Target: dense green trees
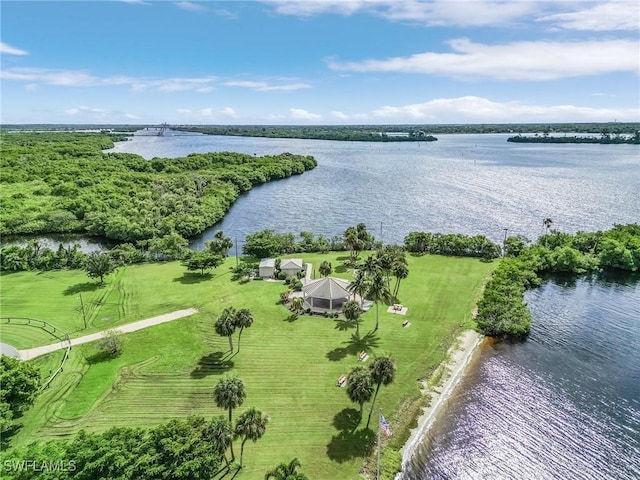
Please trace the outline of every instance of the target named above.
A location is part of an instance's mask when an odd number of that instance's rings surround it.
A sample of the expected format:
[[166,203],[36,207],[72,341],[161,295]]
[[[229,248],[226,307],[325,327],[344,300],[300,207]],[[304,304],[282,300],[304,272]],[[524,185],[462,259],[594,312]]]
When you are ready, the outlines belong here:
[[231,428],[219,428],[219,418],[209,422],[199,416],[191,416],[184,419],[175,419],[150,429],[114,427],[102,433],[90,433],[82,431],[69,441],[34,442],[27,446],[7,452],[4,457],[4,466],[18,466],[10,472],[10,478],[18,480],[34,479],[34,469],[17,467],[26,460],[33,461],[35,465],[47,465],[51,468],[37,473],[37,477],[57,480],[78,479],[106,479],[121,480],[136,479],[209,480],[218,472],[223,456],[220,445],[213,441],[213,433],[221,430],[223,438]]
[[500,246],[492,242],[484,236],[478,235],[472,237],[461,234],[446,234],[423,232],[411,232],[405,237],[404,244],[407,251],[418,254],[433,254],[483,258],[487,259],[498,258],[501,254],[501,250]]
[[523,297],[525,290],[540,284],[540,276],[553,273],[581,274],[602,270],[620,270],[634,272],[640,270],[640,224],[618,225],[607,231],[589,232],[578,232],[572,235],[556,231],[550,229],[551,222],[546,218],[542,225],[547,231],[532,245],[522,237],[508,237],[505,242],[507,256],[494,271],[478,304],[477,322],[479,330],[489,336],[521,338],[526,336],[530,331],[531,318]]
[[23,412],[31,406],[35,400],[40,384],[40,375],[37,369],[33,365],[5,355],[0,355],[0,433],[6,431],[13,419],[21,416]]
[[0,133],[4,151],[0,163],[3,187],[0,191],[1,208],[0,234],[70,232],[82,232],[131,243],[167,235],[174,232],[187,239],[198,234],[221,219],[238,195],[255,185],[301,173],[317,166],[314,158],[285,154],[261,157],[230,152],[194,154],[182,158],[145,160],[133,154],[102,153],[101,149],[113,147],[112,139],[106,134],[58,133]]

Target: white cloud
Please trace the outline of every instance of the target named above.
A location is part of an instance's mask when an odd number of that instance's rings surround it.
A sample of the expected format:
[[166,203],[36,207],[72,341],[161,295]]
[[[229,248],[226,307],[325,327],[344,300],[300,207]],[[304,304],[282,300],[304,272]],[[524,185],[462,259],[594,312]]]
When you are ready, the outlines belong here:
[[303,83],[292,83],[277,85],[272,85],[265,82],[253,81],[227,81],[222,83],[223,86],[232,87],[240,87],[253,89],[259,91],[292,91],[311,87],[310,85]]
[[175,2],[174,4],[178,7],[184,10],[194,12],[201,12],[209,10],[201,4],[188,1],[181,1],[179,2]]
[[638,56],[638,42],[629,40],[614,40],[571,42],[537,41],[524,41],[498,45],[490,45],[474,43],[467,39],[453,39],[449,43],[453,52],[449,53],[427,52],[404,57],[396,57],[380,60],[371,59],[358,62],[346,62],[328,61],[329,68],[340,71],[371,72],[399,72],[438,75],[464,79],[489,78],[504,80],[540,81],[579,76],[594,75],[616,72],[627,72],[640,73],[640,63]]
[[395,0],[268,0],[264,2],[272,5],[277,13],[285,15],[291,15],[303,17],[329,13],[343,15],[352,15],[358,13],[365,13],[396,21],[425,24],[430,26],[441,25],[474,26],[494,26],[509,23],[539,11],[540,6],[536,6],[536,2],[528,0],[476,0],[463,2],[447,0],[434,0],[430,1],[412,0],[399,1]]
[[237,118],[237,114],[233,108],[229,107],[225,107],[220,113],[228,117],[235,118]]
[[213,88],[212,83],[217,79],[213,75],[208,77],[192,78],[172,78],[153,80],[132,79],[130,83],[133,90],[140,91],[150,89],[168,93],[172,92],[194,90],[202,93],[211,91]]
[[297,108],[291,108],[290,111],[291,118],[298,120],[321,120],[322,116],[308,111],[303,109]]
[[180,108],[176,109],[177,113],[191,121],[201,121],[205,120],[210,121],[217,119],[230,118],[236,118],[237,116],[235,111],[230,107],[226,107],[219,111],[209,107],[195,109],[187,108]]
[[631,30],[640,28],[640,7],[637,0],[611,0],[605,1],[593,0],[585,1],[547,0],[543,1],[529,0],[466,0],[462,1],[442,0],[263,0],[279,14],[306,17],[323,14],[353,15],[359,13],[364,13],[396,21],[421,24],[429,26],[459,26],[463,27],[486,26],[490,27],[512,25],[534,19],[552,23],[562,28],[570,29],[599,31],[608,30]]
[[58,86],[85,87],[108,86],[129,86],[133,91],[152,90],[163,92],[171,92],[192,90],[203,93],[213,91],[213,84],[217,78],[213,76],[192,78],[143,79],[125,76],[98,77],[87,72],[74,70],[61,70],[37,68],[11,68],[0,70],[0,78],[8,80],[14,80]]
[[510,102],[495,102],[485,98],[474,96],[466,96],[455,98],[440,98],[421,103],[398,106],[384,106],[364,114],[349,115],[349,119],[358,119],[379,123],[417,123],[421,122],[430,123],[475,123],[479,122],[496,123],[527,122],[588,122],[631,121],[636,122],[640,120],[640,112],[633,108],[599,108],[570,105],[537,105],[514,101]]
[[65,110],[64,113],[68,115],[77,115],[81,113],[101,114],[106,113],[104,109],[88,107],[89,106],[77,106]]
[[122,2],[131,4],[144,5],[151,5],[151,3],[143,0],[121,0]]
[[[556,13],[540,17],[537,21],[551,22],[559,27],[567,29],[593,31],[630,30],[636,30],[640,29],[640,3],[636,0],[616,0],[587,6],[586,8],[580,8],[570,12]],[[582,7],[579,3],[575,6]]]
[[3,42],[0,42],[0,54],[7,55],[17,55],[19,56],[28,55],[28,52],[24,50],[14,47]]
[[350,117],[349,116],[342,112],[338,111],[332,111],[331,114],[336,118],[340,120],[346,120]]

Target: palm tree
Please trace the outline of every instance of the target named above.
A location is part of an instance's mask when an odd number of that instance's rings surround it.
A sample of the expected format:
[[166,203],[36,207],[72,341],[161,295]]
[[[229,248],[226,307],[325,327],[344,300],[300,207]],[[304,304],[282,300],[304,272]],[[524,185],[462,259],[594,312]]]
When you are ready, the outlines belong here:
[[332,267],[331,263],[325,260],[326,261],[322,261],[319,267],[319,272],[324,278],[332,273]]
[[395,362],[389,357],[378,357],[369,365],[369,369],[372,381],[376,384],[376,388],[373,399],[367,423],[368,428],[370,421],[376,399],[381,385],[389,385],[394,379],[396,367]]
[[343,312],[347,320],[355,322],[356,326],[356,338],[358,339],[360,338],[359,331],[359,318],[362,311],[358,302],[353,300],[351,300],[344,303],[342,307]]
[[392,296],[381,272],[376,272],[373,276],[371,281],[368,286],[366,295],[370,300],[374,301],[376,308],[376,325],[374,331],[376,331],[379,327],[379,303],[382,302],[386,304],[390,304]]
[[302,310],[304,305],[304,301],[303,297],[294,297],[291,302],[291,305],[294,311],[298,312]]
[[[246,396],[246,392],[242,380],[236,377],[224,377],[219,380],[214,389],[214,397],[216,405],[220,408],[228,409],[229,421],[230,425],[232,421],[232,410],[242,405]],[[230,444],[232,462],[235,458],[232,442]]]
[[280,480],[309,480],[307,476],[302,473],[296,471],[298,467],[302,467],[300,462],[297,458],[293,458],[288,464],[284,463],[280,463],[274,470],[267,472],[265,476],[265,480],[271,480],[269,479]]
[[405,263],[397,262],[392,265],[392,273],[396,278],[396,282],[393,293],[393,297],[397,297],[401,280],[407,278],[409,271],[408,267]]
[[360,405],[360,419],[362,419],[363,405],[366,401],[370,400],[373,394],[373,385],[371,376],[365,367],[355,367],[349,374],[347,378],[347,393],[351,401]]
[[238,340],[238,353],[240,350],[240,345],[241,335],[244,329],[250,327],[254,321],[251,310],[244,308],[246,309],[240,309],[235,312],[234,318],[234,322],[235,328],[240,328]]
[[366,276],[371,276],[375,274],[375,272],[381,271],[381,266],[379,262],[379,259],[372,255],[365,259],[360,268]]
[[235,435],[238,437],[242,437],[240,460],[240,467],[242,467],[244,446],[247,440],[252,440],[254,443],[263,436],[266,430],[266,425],[268,421],[268,416],[263,414],[253,406],[250,409],[240,415],[237,420],[235,430]]
[[232,337],[235,330],[235,316],[236,312],[234,307],[226,307],[216,321],[214,326],[215,330],[218,335],[228,337],[229,342],[230,352],[233,352]]
[[364,270],[358,270],[355,275],[354,280],[350,283],[348,287],[348,291],[354,294],[354,299],[356,294],[360,296],[360,305],[362,308],[365,293],[367,292],[369,280],[363,271]]
[[543,220],[543,228],[546,229],[546,233],[548,234],[550,230],[551,226],[553,222],[552,219],[548,217]]
[[228,459],[226,455],[226,451],[232,444],[233,433],[231,425],[224,417],[220,416],[211,420],[205,432],[206,438],[211,444],[215,452],[223,457],[228,468],[230,467]]

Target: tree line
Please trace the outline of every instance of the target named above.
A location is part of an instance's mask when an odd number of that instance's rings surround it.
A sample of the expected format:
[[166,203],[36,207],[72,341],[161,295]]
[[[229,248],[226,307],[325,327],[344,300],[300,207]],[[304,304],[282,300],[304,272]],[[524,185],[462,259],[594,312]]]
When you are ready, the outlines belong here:
[[219,221],[239,195],[256,185],[302,173],[318,165],[312,157],[287,153],[262,157],[230,152],[193,154],[180,158],[157,158],[146,160],[136,154],[102,153],[102,149],[111,148],[117,136],[97,133],[0,133],[3,153],[0,163],[2,174],[0,235],[79,232],[123,242],[133,243],[176,233],[185,238],[193,237]]
[[413,126],[406,126],[400,129],[396,126],[381,127],[368,125],[370,126],[185,126],[175,127],[176,130],[214,135],[253,137],[310,139],[342,141],[389,142],[428,142],[437,141],[437,138],[430,134],[424,129]]

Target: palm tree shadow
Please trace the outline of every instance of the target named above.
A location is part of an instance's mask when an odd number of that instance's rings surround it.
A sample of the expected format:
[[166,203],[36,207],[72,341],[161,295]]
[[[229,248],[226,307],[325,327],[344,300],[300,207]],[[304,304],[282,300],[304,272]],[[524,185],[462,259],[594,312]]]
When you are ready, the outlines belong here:
[[336,348],[326,354],[326,358],[332,361],[338,361],[349,355],[357,355],[362,351],[368,352],[379,346],[379,336],[374,332],[369,332],[364,337],[358,338],[353,335],[349,341],[345,342],[346,346]]
[[361,420],[360,415],[358,410],[353,408],[345,408],[334,416],[333,422],[333,426],[338,430],[343,431],[354,432],[357,428]]
[[192,371],[190,375],[192,378],[201,379],[211,375],[219,375],[233,368],[234,362],[230,359],[234,356],[228,352],[215,352],[201,357],[196,368]]
[[63,292],[63,294],[68,296],[73,295],[79,294],[81,293],[94,291],[102,287],[98,282],[83,282],[85,283],[80,283],[67,287]]
[[298,314],[294,313],[285,318],[284,321],[291,323],[292,323],[298,320],[299,317]]
[[335,324],[335,328],[341,331],[345,331],[352,328],[355,328],[356,324],[357,323],[353,320],[348,320],[345,318],[339,318],[334,320]]
[[367,428],[354,431],[343,431],[333,436],[327,447],[327,456],[333,461],[339,463],[343,463],[355,458],[363,458],[373,453],[375,434],[372,430]]

